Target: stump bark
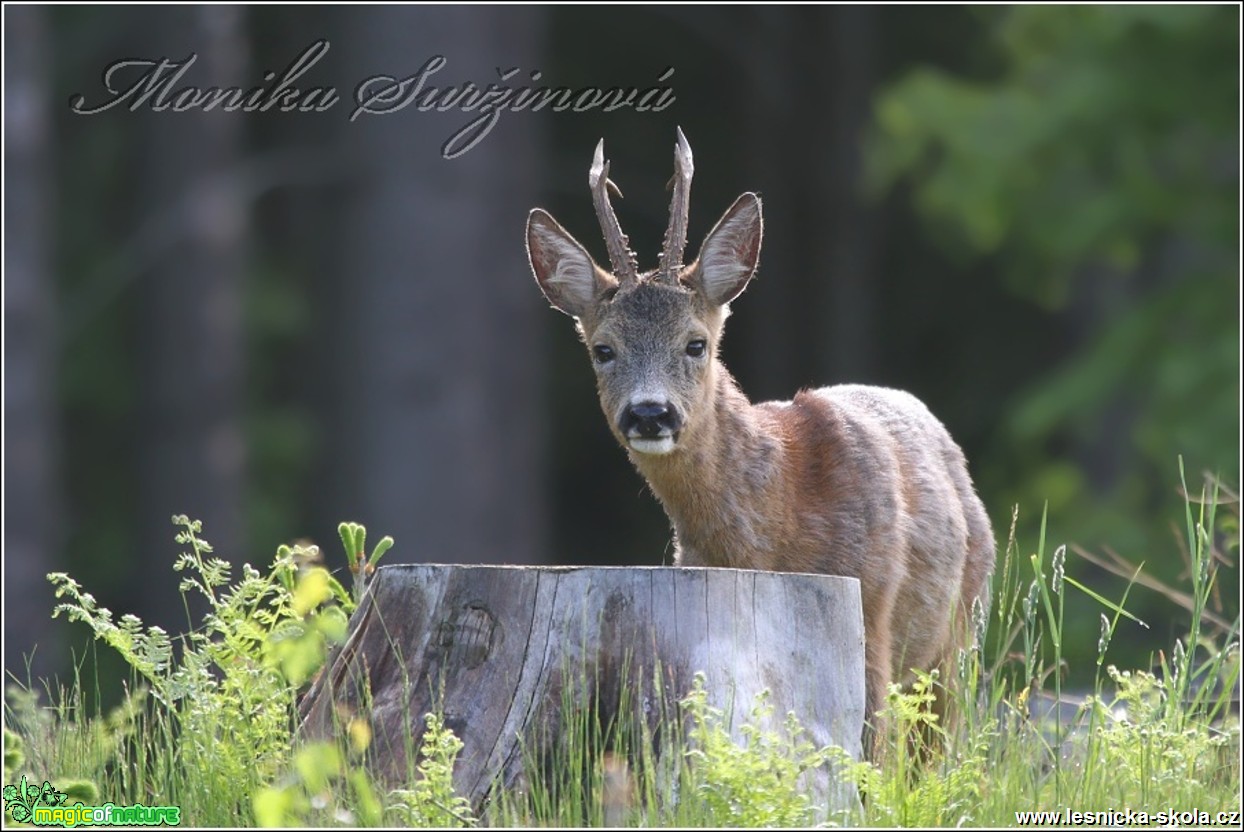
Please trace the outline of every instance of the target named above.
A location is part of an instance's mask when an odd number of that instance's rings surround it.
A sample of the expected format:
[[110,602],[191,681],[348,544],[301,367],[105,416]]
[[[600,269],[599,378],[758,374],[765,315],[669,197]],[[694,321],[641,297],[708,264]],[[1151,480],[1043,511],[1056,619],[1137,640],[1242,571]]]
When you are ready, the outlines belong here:
[[[349,636],[303,702],[303,735],[323,738],[339,732],[346,719],[358,714],[369,721],[373,737],[368,756],[374,774],[392,788],[410,782],[426,713],[438,709],[464,745],[454,772],[456,789],[479,810],[495,785],[511,786],[521,774],[525,751],[547,752],[556,741],[567,708],[596,708],[602,724],[632,716],[659,734],[662,717],[681,719],[677,702],[691,690],[696,672],[705,674],[709,703],[722,709],[737,740],[760,690],[769,690],[775,729],[792,710],[816,747],[835,743],[859,760],[864,704],[864,635],[858,581],[853,578],[726,569],[660,567],[554,568],[487,566],[402,565],[379,568],[351,621]],[[821,771],[807,784],[823,807],[854,802],[854,792]]]

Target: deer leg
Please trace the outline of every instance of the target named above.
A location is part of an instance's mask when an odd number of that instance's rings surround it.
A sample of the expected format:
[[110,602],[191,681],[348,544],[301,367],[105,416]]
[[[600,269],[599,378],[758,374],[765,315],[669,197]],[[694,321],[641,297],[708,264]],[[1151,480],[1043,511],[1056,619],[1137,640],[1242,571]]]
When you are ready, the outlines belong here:
[[865,759],[876,760],[887,732],[884,717],[879,714],[885,708],[888,689],[893,670],[891,619],[896,593],[892,591],[865,610],[865,722],[862,747]]

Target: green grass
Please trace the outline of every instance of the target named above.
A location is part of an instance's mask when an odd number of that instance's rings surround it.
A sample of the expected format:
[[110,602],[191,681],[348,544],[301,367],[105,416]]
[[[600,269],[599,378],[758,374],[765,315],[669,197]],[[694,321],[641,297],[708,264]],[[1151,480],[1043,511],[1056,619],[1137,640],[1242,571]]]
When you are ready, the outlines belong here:
[[[852,761],[839,749],[813,747],[792,714],[776,720],[765,696],[757,697],[749,722],[732,735],[699,679],[689,691],[660,691],[660,668],[649,670],[665,707],[654,723],[637,717],[624,689],[613,718],[583,706],[567,685],[557,736],[532,738],[518,782],[497,787],[481,818],[453,791],[452,770],[462,743],[431,713],[403,789],[387,790],[369,775],[364,763],[372,739],[365,719],[348,718],[336,743],[296,741],[297,701],[333,644],[340,641],[368,576],[392,541],[384,540],[368,558],[363,528],[344,523],[340,532],[357,584],[348,591],[329,575],[313,549],[282,547],[266,574],[245,565],[235,581],[227,564],[214,559],[197,523],[176,517],[184,592],[205,596],[210,612],[186,638],[174,639],[128,615],[117,621],[66,575],[49,576],[63,601],[56,611],[82,622],[133,669],[122,706],[104,714],[95,706],[101,682],[77,674],[61,688],[10,685],[5,704],[5,785],[48,782],[74,799],[181,806],[183,823],[198,826],[473,826],[797,826],[814,824],[881,826],[1016,826],[1018,811],[1202,810],[1214,813],[1240,809],[1240,731],[1238,710],[1239,624],[1207,613],[1218,588],[1219,561],[1238,558],[1238,508],[1209,483],[1197,498],[1187,497],[1184,532],[1190,584],[1179,598],[1190,614],[1188,631],[1170,644],[1155,643],[1151,669],[1118,670],[1110,663],[1110,644],[1122,623],[1139,626],[1127,610],[1131,581],[1116,601],[1102,597],[1065,574],[1066,547],[1048,551],[1044,530],[1026,558],[1012,531],[1000,562],[993,604],[972,612],[981,647],[963,653],[950,681],[925,675],[912,689],[889,694],[882,751],[876,764]],[[1068,592],[1089,593],[1101,607],[1094,690],[1073,713],[1043,718],[1034,704],[1062,694],[1064,599]],[[828,807],[812,800],[811,782],[855,789],[865,800]],[[930,713],[926,701],[949,690],[954,706],[945,725]]]

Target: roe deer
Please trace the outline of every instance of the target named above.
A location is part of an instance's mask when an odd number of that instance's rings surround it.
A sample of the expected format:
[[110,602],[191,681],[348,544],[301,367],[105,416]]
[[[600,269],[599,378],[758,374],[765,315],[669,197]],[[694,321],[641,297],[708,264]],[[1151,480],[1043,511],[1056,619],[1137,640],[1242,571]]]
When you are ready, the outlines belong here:
[[911,680],[910,670],[943,666],[969,640],[974,602],[985,610],[996,551],[990,522],[968,474],[963,453],[937,418],[911,394],[878,387],[847,385],[797,392],[792,401],[751,404],[717,356],[729,303],[743,291],[757,268],[762,234],[761,200],[749,191],[738,198],[707,235],[693,264],[683,266],[692,165],[691,150],[679,129],[670,219],[657,269],[641,274],[609,200],[608,166],[598,143],[588,181],[607,246],[612,271],[599,268],[581,244],[541,208],[530,211],[526,230],[529,261],[540,288],[553,307],[575,318],[594,365],[601,404],[611,429],[666,510],[674,529],[677,565],[850,575],[860,580],[866,636],[866,720],[882,708],[890,681]]

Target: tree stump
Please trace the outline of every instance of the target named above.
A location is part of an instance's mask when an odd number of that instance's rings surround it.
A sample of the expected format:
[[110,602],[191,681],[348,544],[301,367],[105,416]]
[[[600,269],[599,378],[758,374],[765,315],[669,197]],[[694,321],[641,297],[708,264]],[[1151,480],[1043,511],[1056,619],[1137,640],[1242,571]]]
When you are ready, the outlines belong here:
[[[369,755],[373,774],[391,788],[410,782],[426,713],[438,710],[464,745],[454,772],[456,790],[480,809],[495,785],[511,786],[521,774],[524,747],[546,749],[557,735],[567,693],[576,707],[597,707],[603,725],[626,710],[658,732],[661,714],[680,716],[677,702],[692,689],[694,673],[704,672],[709,703],[722,709],[736,740],[760,690],[769,689],[775,729],[792,710],[816,747],[835,743],[859,760],[864,704],[864,634],[858,580],[851,578],[727,569],[661,567],[553,568],[486,566],[400,565],[379,568],[350,623],[349,637],[303,702],[303,735],[326,738],[338,730],[343,714],[366,716],[373,732]],[[821,771],[808,786],[822,806],[843,807],[855,793]]]

